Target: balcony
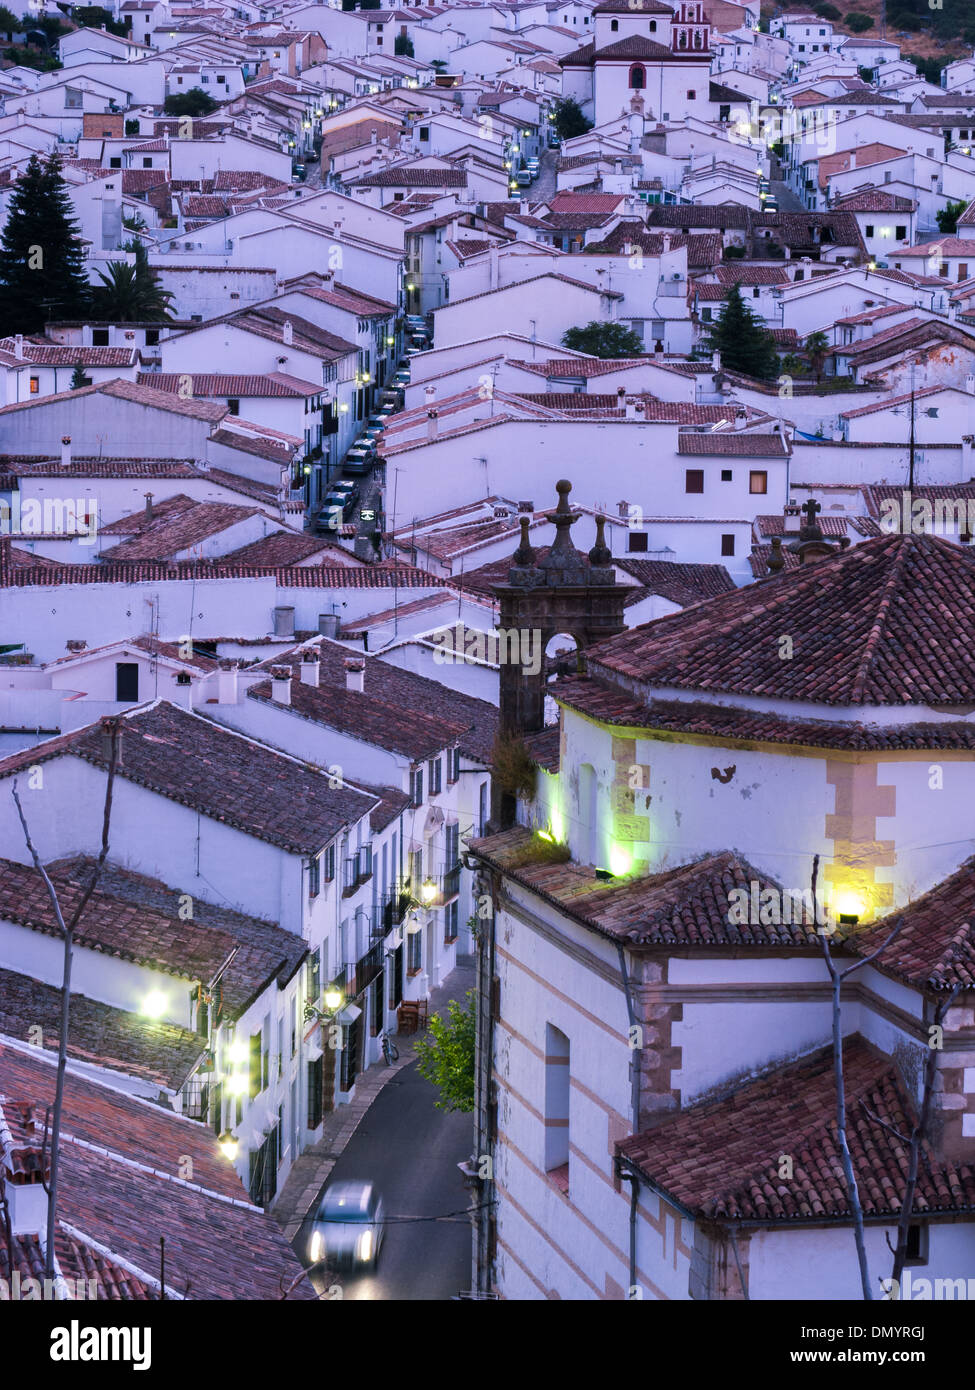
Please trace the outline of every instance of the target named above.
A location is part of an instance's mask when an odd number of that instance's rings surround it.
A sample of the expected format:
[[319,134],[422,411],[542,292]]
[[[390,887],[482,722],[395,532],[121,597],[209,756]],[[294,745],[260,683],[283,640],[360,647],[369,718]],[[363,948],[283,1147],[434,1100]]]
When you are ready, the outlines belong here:
[[408,890],[404,889],[394,893],[384,895],[378,914],[377,929],[384,935],[403,922],[411,908],[417,906],[416,901]]
[[378,940],[356,963],[354,967],[347,967],[347,997],[351,998],[360,994],[366,989],[382,974],[384,961],[384,950],[382,940]]

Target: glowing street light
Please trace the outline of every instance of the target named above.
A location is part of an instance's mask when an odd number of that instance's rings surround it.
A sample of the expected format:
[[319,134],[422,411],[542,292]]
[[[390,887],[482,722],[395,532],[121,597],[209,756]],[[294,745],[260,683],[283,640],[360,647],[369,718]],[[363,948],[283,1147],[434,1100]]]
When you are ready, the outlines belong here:
[[166,1012],[168,1004],[166,996],[160,991],[151,991],[143,1001],[142,1012],[148,1017],[154,1019],[161,1019]]
[[239,1150],[239,1142],[235,1135],[229,1131],[225,1131],[218,1137],[218,1144],[224,1156],[232,1163],[236,1158]]
[[436,885],[432,878],[428,877],[421,886],[420,894],[421,900],[424,904],[428,905],[433,902],[436,895]]

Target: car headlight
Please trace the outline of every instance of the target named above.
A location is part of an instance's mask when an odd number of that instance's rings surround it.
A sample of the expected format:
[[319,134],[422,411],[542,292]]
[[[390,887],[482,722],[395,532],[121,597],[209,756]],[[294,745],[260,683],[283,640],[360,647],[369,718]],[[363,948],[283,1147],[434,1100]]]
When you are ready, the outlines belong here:
[[310,1247],[310,1257],[312,1262],[316,1263],[321,1260],[323,1253],[323,1238],[320,1232],[315,1231],[312,1236]]
[[357,1257],[360,1261],[367,1262],[371,1259],[373,1248],[373,1235],[371,1230],[363,1233],[359,1240],[357,1248]]

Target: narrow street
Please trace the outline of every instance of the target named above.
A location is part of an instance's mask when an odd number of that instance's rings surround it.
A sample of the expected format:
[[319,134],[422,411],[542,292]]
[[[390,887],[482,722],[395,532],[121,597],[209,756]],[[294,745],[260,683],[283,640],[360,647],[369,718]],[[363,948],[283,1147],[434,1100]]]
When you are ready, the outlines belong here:
[[[329,1176],[328,1183],[365,1178],[375,1183],[385,1202],[387,1225],[377,1271],[354,1274],[318,1269],[310,1276],[319,1292],[341,1288],[342,1298],[361,1300],[442,1300],[471,1287],[471,1224],[466,1213],[470,1196],[457,1166],[471,1151],[472,1116],[435,1109],[436,1092],[419,1074],[415,1062],[401,1071],[384,1087]],[[293,1245],[304,1260],[310,1237],[310,1221],[306,1218]],[[452,1213],[450,1220],[431,1220]]]

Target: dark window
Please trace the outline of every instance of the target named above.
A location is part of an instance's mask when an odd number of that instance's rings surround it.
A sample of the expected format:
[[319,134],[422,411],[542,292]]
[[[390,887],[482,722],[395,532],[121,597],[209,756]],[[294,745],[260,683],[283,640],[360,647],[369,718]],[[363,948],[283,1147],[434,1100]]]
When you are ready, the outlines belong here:
[[419,137],[420,141],[429,141],[429,126],[421,126],[419,129]]
[[913,1224],[908,1227],[908,1233],[906,1249],[906,1263],[912,1265],[925,1265],[928,1261],[928,1228],[920,1224]]
[[263,1070],[262,1059],[262,1034],[259,1032],[250,1036],[249,1045],[250,1050],[249,1067],[249,1094],[251,1099],[257,1096],[263,1088],[262,1074]]
[[868,238],[872,238],[874,235],[874,226],[871,224],[867,224],[865,228],[865,234]]
[[316,950],[308,957],[306,979],[306,1000],[313,1001],[318,998],[321,987],[321,967],[320,950]]
[[696,90],[690,89],[687,92],[687,100],[696,100]]
[[619,23],[617,19],[612,19],[610,24],[610,28],[612,32],[617,32],[619,28]]
[[749,490],[751,494],[767,494],[767,471],[763,470],[751,470],[749,477]]
[[648,536],[646,532],[634,530],[630,530],[628,534],[628,551],[632,553],[644,553],[648,551]]
[[735,556],[735,538],[733,534],[723,534],[721,537],[721,555],[725,557]]
[[230,398],[227,403],[229,413],[234,416],[239,416],[240,406],[239,399]]
[[323,876],[326,881],[331,881],[335,875],[335,847],[333,843],[327,847],[323,855]]
[[421,806],[423,801],[423,775],[422,768],[411,772],[411,803],[414,808]]
[[321,869],[320,857],[316,856],[310,860],[309,867],[309,897],[316,897],[320,891]]
[[308,1081],[307,1112],[308,1128],[313,1130],[322,1122],[323,1082],[323,1060],[321,1056],[308,1063],[307,1077]]
[[429,761],[428,765],[429,779],[429,791],[431,795],[438,794],[442,788],[442,782],[441,778],[442,774],[441,759],[436,758]]
[[760,295],[760,286],[754,286],[752,290],[752,294],[753,298],[758,298]]
[[629,88],[635,90],[643,90],[646,85],[646,76],[645,69],[641,64],[636,64],[631,67],[629,75]]
[[145,335],[145,342],[147,346],[159,344],[160,334],[158,329],[147,329]]
[[690,494],[701,494],[704,490],[704,471],[701,469],[687,469],[685,476],[685,493]]
[[721,481],[733,481],[733,473],[731,469],[722,469],[720,476]]
[[139,697],[139,667],[137,663],[121,662],[116,664],[116,702],[137,701]]
[[110,168],[122,168],[122,161],[120,156],[110,157]]
[[712,308],[704,308],[702,311],[702,320],[706,322],[712,321]]
[[109,329],[94,329],[92,333],[92,342],[93,346],[109,346]]
[[907,238],[907,227],[904,225],[897,225],[895,229],[895,239],[899,240],[903,240]]
[[408,934],[407,939],[407,972],[412,975],[418,973],[422,967],[422,928]]
[[152,161],[151,157],[144,157],[142,163],[144,169],[148,169],[152,168]]
[[457,939],[458,933],[458,922],[459,918],[458,907],[458,902],[455,900],[448,905],[445,910],[445,932],[444,936],[445,944],[452,943]]

